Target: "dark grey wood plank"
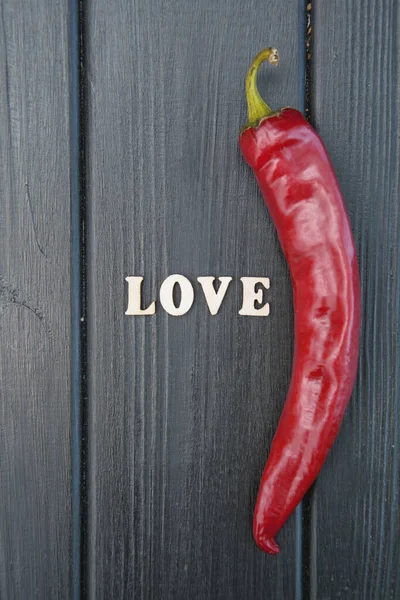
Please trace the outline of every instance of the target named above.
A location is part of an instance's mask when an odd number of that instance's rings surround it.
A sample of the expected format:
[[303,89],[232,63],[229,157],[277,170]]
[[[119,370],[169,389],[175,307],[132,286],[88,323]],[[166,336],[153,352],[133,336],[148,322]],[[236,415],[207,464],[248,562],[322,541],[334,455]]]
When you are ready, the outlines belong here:
[[398,335],[400,312],[399,163],[399,110],[400,106],[398,41],[400,30],[398,3],[392,0],[360,2],[354,0],[315,3],[313,31],[315,36],[313,86],[315,123],[329,150],[341,184],[353,227],[360,260],[363,308],[363,322],[358,380],[341,432],[316,486],[313,500],[312,573],[312,597],[320,600],[338,598],[390,599],[400,597],[399,480],[400,349]]
[[70,287],[69,282],[70,226],[69,217],[68,68],[67,10],[65,2],[37,0],[28,3],[21,0],[3,0],[0,5],[0,195],[2,207],[0,219],[0,330],[1,334],[0,371],[1,384],[0,393],[0,597],[6,599],[69,598],[70,503],[69,390]]
[[[291,518],[278,538],[283,552],[278,558],[264,555],[253,545],[251,519],[260,476],[287,391],[291,364],[293,325],[290,282],[284,259],[255,181],[238,152],[238,131],[246,119],[244,76],[253,56],[268,43],[283,48],[280,69],[264,69],[259,86],[272,105],[297,105],[298,75],[298,2],[242,0],[188,2],[181,0],[122,1],[114,4],[101,0],[88,3],[88,235],[89,451],[88,455],[89,515],[88,591],[91,598],[273,598],[295,598],[295,517]],[[137,318],[124,316],[126,300],[125,276],[143,275],[145,302],[155,296],[165,276],[175,273],[187,275],[195,286],[196,297],[192,309],[184,317],[170,317],[159,307],[155,317]],[[262,275],[271,277],[270,318],[240,317],[240,276]],[[228,275],[236,277],[217,316],[211,318],[195,278],[201,275]]]

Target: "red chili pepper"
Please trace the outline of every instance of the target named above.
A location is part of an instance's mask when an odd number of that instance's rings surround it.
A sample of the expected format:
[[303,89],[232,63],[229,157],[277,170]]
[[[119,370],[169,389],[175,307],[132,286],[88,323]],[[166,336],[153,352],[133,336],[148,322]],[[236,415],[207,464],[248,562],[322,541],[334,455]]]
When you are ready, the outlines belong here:
[[271,554],[280,552],[274,537],[315,480],[336,437],[355,382],[359,350],[360,296],[359,274],[355,248],[348,217],[336,177],[327,152],[320,138],[300,112],[289,107],[273,113],[259,95],[256,84],[257,69],[265,59],[276,66],[279,57],[276,49],[268,48],[258,54],[251,65],[246,80],[249,123],[241,132],[239,142],[243,156],[253,170],[275,226],[292,277],[295,321],[295,343],[291,382],[284,408],[262,477],[254,515],[253,530],[255,541],[261,549]]

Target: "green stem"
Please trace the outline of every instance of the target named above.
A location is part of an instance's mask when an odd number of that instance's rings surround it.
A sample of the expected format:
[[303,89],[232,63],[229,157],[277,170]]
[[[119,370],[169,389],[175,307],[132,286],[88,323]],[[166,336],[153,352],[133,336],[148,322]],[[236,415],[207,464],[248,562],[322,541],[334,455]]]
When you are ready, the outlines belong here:
[[266,60],[272,65],[277,66],[279,61],[279,54],[277,49],[269,47],[261,51],[254,59],[248,71],[246,78],[246,95],[248,107],[248,117],[249,125],[258,122],[263,118],[269,115],[273,112],[269,106],[264,101],[258,92],[256,80],[258,70],[261,64]]

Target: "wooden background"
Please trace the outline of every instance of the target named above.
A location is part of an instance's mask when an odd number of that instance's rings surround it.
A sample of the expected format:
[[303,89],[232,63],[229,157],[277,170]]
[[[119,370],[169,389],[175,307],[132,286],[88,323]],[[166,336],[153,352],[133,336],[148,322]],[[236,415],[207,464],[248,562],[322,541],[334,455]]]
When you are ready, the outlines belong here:
[[[397,0],[344,0],[305,2],[297,0],[167,0],[28,0],[1,0],[0,27],[0,339],[0,598],[249,599],[394,599],[400,597],[399,422],[400,341],[399,186],[399,12]],[[363,306],[361,350],[357,383],[340,435],[315,486],[278,536],[281,554],[272,558],[258,551],[251,537],[251,519],[260,476],[283,405],[291,370],[293,319],[289,274],[255,181],[237,149],[237,134],[247,115],[242,83],[252,56],[269,43],[280,48],[282,62],[277,70],[265,68],[260,75],[260,90],[273,107],[292,105],[308,113],[331,153],[350,215],[360,259]],[[160,284],[171,273],[182,273],[195,284],[195,304],[185,316],[175,319],[159,309],[153,318],[126,317],[126,275],[143,275],[145,301],[157,296]],[[240,276],[270,276],[271,315],[263,320],[240,316]],[[200,275],[235,277],[217,316],[211,317],[195,280]],[[312,41],[306,61],[306,34]]]

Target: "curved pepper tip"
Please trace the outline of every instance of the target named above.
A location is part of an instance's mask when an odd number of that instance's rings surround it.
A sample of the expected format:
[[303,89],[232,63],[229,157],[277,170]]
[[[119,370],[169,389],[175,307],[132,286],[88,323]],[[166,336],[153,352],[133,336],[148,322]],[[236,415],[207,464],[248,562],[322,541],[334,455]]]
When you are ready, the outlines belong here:
[[273,537],[261,536],[257,536],[255,539],[256,543],[260,549],[267,553],[271,555],[274,555],[280,553],[280,551],[279,547],[275,541]]

